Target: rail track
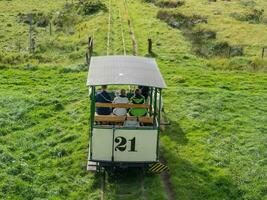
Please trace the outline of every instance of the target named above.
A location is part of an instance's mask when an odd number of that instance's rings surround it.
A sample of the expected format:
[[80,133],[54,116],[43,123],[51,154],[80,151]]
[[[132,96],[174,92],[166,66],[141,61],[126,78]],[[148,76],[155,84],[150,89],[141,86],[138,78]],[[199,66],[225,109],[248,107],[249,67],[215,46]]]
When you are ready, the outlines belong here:
[[[114,0],[108,0],[108,19],[107,46],[106,44],[107,55],[117,54],[121,54],[126,55],[128,52],[134,55],[138,55],[138,44],[135,35],[133,23],[129,11],[128,4],[127,0],[120,0],[115,2]],[[100,173],[101,177],[100,197],[101,200],[141,200],[147,200],[148,198],[146,191],[144,177],[145,179],[145,172],[143,168],[133,168],[131,169],[109,170],[101,169]],[[170,188],[169,174],[163,174],[161,177],[168,200],[175,200],[171,187]],[[114,50],[113,46],[115,38],[120,40],[122,48],[118,51]],[[125,27],[128,27],[128,35],[127,32]],[[119,33],[114,33],[119,30]],[[118,30],[114,30],[116,27]],[[129,45],[127,47],[127,41]]]
[[[114,0],[109,0],[108,3],[108,14],[107,25],[108,23],[107,40],[106,49],[107,55],[117,54],[121,54],[126,55],[127,53],[128,52],[134,55],[138,55],[138,44],[135,36],[133,24],[133,21],[130,15],[127,0],[120,0],[115,2]],[[115,40],[120,40],[120,47],[115,48]],[[132,48],[131,46],[130,48],[127,44],[131,43]]]
[[[100,176],[101,174],[100,199],[103,200],[109,199],[113,199],[120,200],[118,199],[137,200],[147,200],[145,187],[144,180],[144,170],[140,168],[128,169],[117,171],[118,170],[106,171],[105,169],[101,169]],[[122,46],[122,52],[114,52],[125,55],[127,54],[126,39],[131,40],[132,48],[132,54],[137,56],[137,52],[138,47],[134,32],[132,20],[130,16],[128,7],[127,0],[121,0],[116,2],[116,6],[114,3],[114,0],[108,0],[108,18],[107,22],[108,26],[107,38],[106,49],[107,55],[111,55],[113,51],[112,46],[112,41],[115,37],[114,32],[117,30],[111,30],[119,26],[120,34],[120,42]],[[128,27],[128,39],[126,33],[125,26]],[[112,20],[117,18],[117,21]],[[119,22],[119,25],[114,24]],[[127,51],[131,53],[131,50]]]
[[144,174],[143,169],[140,168],[136,169],[126,169],[124,170],[120,169],[119,171],[113,170],[115,171],[108,171],[102,170],[101,191],[101,200],[107,200],[105,199],[113,200],[111,199],[122,200],[147,200],[147,198],[144,186]]

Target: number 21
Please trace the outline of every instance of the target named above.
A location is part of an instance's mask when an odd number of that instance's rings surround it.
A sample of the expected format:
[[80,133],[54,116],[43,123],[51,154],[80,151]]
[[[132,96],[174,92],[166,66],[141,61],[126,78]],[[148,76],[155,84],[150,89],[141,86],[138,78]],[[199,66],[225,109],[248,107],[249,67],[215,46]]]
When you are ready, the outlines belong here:
[[[125,151],[127,147],[127,140],[126,138],[119,136],[115,138],[115,143],[117,143],[117,146],[115,147],[115,151]],[[136,152],[136,139],[135,137],[133,138],[129,140],[128,140],[130,143],[130,148],[129,152]]]

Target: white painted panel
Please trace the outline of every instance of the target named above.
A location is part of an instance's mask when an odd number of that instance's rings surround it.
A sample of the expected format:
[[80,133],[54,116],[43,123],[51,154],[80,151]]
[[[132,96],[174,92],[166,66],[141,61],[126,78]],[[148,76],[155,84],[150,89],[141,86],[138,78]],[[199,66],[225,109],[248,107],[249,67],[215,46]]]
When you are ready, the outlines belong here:
[[92,159],[94,160],[111,161],[112,153],[112,146],[113,134],[113,130],[111,129],[95,129],[97,128],[93,129],[92,146]]
[[[115,131],[114,148],[114,161],[133,162],[145,162],[156,161],[157,141],[157,130],[132,130],[118,129]],[[135,140],[135,148],[134,145],[134,138]],[[126,140],[126,145],[125,143]]]

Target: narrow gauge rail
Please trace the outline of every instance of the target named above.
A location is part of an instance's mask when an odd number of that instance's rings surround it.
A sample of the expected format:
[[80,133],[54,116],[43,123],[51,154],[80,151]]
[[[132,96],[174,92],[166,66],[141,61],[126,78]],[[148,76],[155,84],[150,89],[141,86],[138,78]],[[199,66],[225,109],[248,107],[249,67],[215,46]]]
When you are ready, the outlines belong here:
[[[129,171],[121,173],[115,172],[109,173],[104,169],[100,172],[102,176],[100,190],[101,200],[108,199],[136,199],[147,200],[144,183],[144,173],[143,169],[139,168],[137,169],[132,169],[130,176],[129,175]],[[123,55],[127,55],[125,37],[125,32],[123,24],[125,22],[127,22],[129,30],[128,32],[131,38],[132,42],[132,49],[133,55],[137,55],[137,44],[134,33],[132,25],[132,21],[129,15],[127,0],[121,0],[124,9],[120,6],[118,7],[119,19],[121,31],[121,40],[123,48]],[[107,45],[107,55],[110,55],[111,49],[111,44],[112,20],[112,15],[117,11],[112,5],[113,0],[109,0],[108,15],[108,22]]]
[[131,200],[147,200],[147,196],[144,187],[144,171],[140,168],[138,169],[124,170],[116,171],[112,173],[108,173],[107,171],[103,171],[102,173],[101,186],[101,200],[107,199],[126,200],[124,199]]
[[[108,199],[140,199],[145,200],[147,199],[145,187],[144,182],[144,168],[133,168],[129,170],[123,170],[118,173],[116,170],[111,173],[107,172],[105,168],[102,168],[100,172],[102,176],[101,183],[101,200]],[[128,26],[129,39],[131,37],[132,49],[132,53],[135,57],[138,53],[138,47],[134,32],[133,23],[129,13],[128,5],[127,0],[121,0],[120,2],[116,2],[116,5],[113,4],[113,0],[109,0],[108,5],[108,21],[107,44],[107,55],[112,54],[111,47],[112,49],[112,29],[115,21],[111,20],[116,17],[111,16],[117,13],[119,14],[119,19],[121,34],[121,39],[123,50],[123,55],[126,55],[126,47],[125,32],[123,24],[126,22]]]

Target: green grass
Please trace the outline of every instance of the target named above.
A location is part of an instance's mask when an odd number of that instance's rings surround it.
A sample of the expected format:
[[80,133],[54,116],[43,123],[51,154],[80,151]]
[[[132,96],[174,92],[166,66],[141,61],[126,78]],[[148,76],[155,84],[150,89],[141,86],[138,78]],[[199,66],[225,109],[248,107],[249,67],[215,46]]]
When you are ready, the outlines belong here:
[[[198,14],[208,16],[208,24],[199,24],[197,28],[211,29],[217,32],[217,41],[226,41],[234,45],[239,44],[247,46],[244,57],[206,59],[195,55],[192,51],[191,41],[185,38],[181,30],[172,28],[155,17],[160,9],[153,4],[128,0],[129,11],[138,44],[138,54],[142,56],[147,55],[147,38],[153,39],[153,50],[161,70],[168,85],[168,89],[164,91],[164,107],[171,124],[161,136],[161,147],[170,169],[171,181],[177,198],[185,200],[198,199],[230,199],[261,200],[267,198],[266,128],[267,120],[267,77],[264,71],[266,60],[259,59],[260,47],[265,45],[266,27],[263,23],[255,24],[238,21],[229,15],[233,12],[246,12],[247,8],[237,1],[209,3],[203,0],[197,1],[187,0],[184,6],[170,10],[188,15]],[[87,159],[88,143],[89,105],[88,93],[86,85],[86,70],[84,66],[84,54],[88,36],[93,36],[95,44],[94,55],[106,55],[106,48],[108,13],[104,12],[85,17],[75,25],[75,31],[72,35],[66,32],[54,32],[51,37],[47,29],[38,28],[37,54],[33,56],[27,52],[28,26],[15,22],[18,12],[27,13],[37,9],[47,13],[61,9],[66,1],[14,1],[0,1],[1,14],[0,47],[4,55],[0,59],[0,199],[99,199],[99,177],[85,172]],[[119,16],[125,17],[123,1],[113,2],[111,25],[111,54],[123,54]],[[145,188],[150,200],[167,199],[159,176],[148,177],[145,180]],[[122,25],[125,31],[125,41],[128,55],[131,53],[132,44],[128,32],[127,20],[124,19]],[[19,53],[14,45],[18,38],[22,43],[23,49]],[[256,0],[257,5],[267,9],[265,1]],[[213,15],[214,11],[222,11],[221,15]],[[12,27],[7,27],[6,23],[11,23]],[[251,61],[257,63],[252,66]],[[260,69],[253,69],[254,65]]]
[[[86,89],[83,85],[85,77],[85,73],[62,73],[56,68],[39,68],[35,70],[12,69],[1,70],[1,110],[0,114],[1,118],[0,156],[1,164],[0,198],[15,199],[28,199],[39,198],[60,199],[64,197],[75,199],[79,197],[85,198],[92,193],[92,186],[94,183],[94,176],[85,172],[86,164],[88,141],[87,129],[88,115],[88,107]],[[8,78],[12,75],[12,79]]]
[[165,105],[177,105],[165,108],[172,125],[162,137],[162,146],[164,153],[168,159],[171,170],[171,177],[173,182],[176,186],[176,194],[183,199],[262,199],[265,195],[266,183],[264,179],[266,175],[266,161],[265,154],[266,144],[262,141],[266,140],[266,102],[266,76],[262,75],[218,73],[199,70],[197,74],[195,70],[190,70],[176,69],[175,72],[180,72],[185,80],[185,83],[177,83],[180,87],[173,87],[167,91],[174,95],[166,97]]

